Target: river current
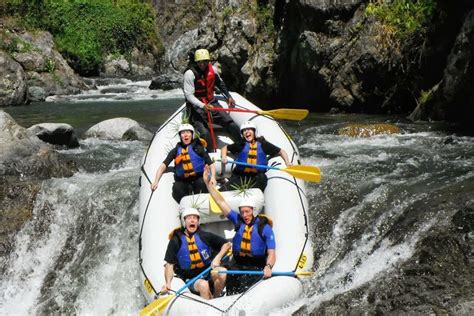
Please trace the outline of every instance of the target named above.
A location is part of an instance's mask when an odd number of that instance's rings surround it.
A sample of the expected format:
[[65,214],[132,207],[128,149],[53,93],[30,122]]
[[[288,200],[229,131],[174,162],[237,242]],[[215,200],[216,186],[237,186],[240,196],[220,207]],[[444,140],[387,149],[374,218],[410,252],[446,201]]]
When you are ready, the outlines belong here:
[[[323,176],[321,184],[307,183],[307,191],[316,263],[314,276],[304,279],[305,295],[295,302],[269,314],[276,315],[289,315],[304,306],[310,310],[339,294],[349,291],[392,271],[397,265],[411,257],[417,242],[430,227],[443,220],[443,214],[429,214],[414,220],[403,232],[393,233],[400,219],[410,216],[414,205],[430,200],[432,192],[449,195],[449,190],[474,185],[474,137],[450,135],[443,125],[431,123],[410,123],[399,117],[388,116],[312,114],[302,123],[285,123],[287,131],[299,147],[303,164],[320,166]],[[36,201],[32,220],[26,223],[15,236],[14,251],[1,261],[5,272],[0,282],[0,315],[66,314],[89,315],[136,315],[145,303],[140,290],[138,256],[138,183],[140,163],[148,144],[136,141],[110,141],[80,138],[80,148],[60,151],[78,164],[79,170],[73,177],[45,180]],[[148,82],[132,82],[124,80],[109,83],[77,96],[53,98],[47,102],[27,106],[3,109],[24,127],[43,122],[62,122],[72,124],[80,137],[86,129],[103,120],[115,117],[130,117],[153,131],[184,101],[180,91],[151,91],[146,88]],[[338,135],[336,130],[350,123],[374,123],[392,122],[402,128],[402,133],[359,138]]]

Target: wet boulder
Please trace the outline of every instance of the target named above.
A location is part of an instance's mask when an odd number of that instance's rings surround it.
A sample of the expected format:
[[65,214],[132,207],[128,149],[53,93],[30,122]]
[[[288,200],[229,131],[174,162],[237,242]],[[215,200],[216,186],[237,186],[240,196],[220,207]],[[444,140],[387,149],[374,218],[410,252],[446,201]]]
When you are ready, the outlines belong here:
[[354,137],[369,137],[377,135],[390,134],[397,134],[401,133],[401,129],[397,126],[393,124],[383,123],[378,123],[376,124],[351,124],[347,126],[343,127],[338,130],[338,135],[344,135]]
[[79,147],[79,143],[74,129],[71,125],[63,123],[42,123],[31,126],[28,130],[35,134],[38,138],[47,143],[58,145],[63,145],[70,148],[74,148]]
[[177,74],[163,74],[153,78],[149,86],[150,91],[151,90],[156,90],[160,89],[165,90],[170,90],[182,87],[182,76],[181,76]]
[[36,136],[32,132],[17,124],[11,116],[4,111],[0,111],[0,175],[5,176],[20,176],[24,179],[47,179],[53,177],[62,177],[71,176],[76,169],[73,163],[65,159],[55,151],[47,144],[43,142]]
[[153,135],[152,133],[141,126],[135,121],[131,119],[127,118],[115,118],[113,119],[105,120],[93,126],[85,132],[85,137],[94,137],[103,139],[118,140],[140,140],[147,141],[151,139]]

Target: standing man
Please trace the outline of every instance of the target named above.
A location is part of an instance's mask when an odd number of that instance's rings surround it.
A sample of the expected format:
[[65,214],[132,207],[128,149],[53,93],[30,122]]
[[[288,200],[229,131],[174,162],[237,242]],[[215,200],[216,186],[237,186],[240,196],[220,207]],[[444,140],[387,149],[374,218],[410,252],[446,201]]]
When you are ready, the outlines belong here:
[[[267,141],[262,137],[256,137],[256,126],[252,121],[247,121],[241,124],[240,130],[243,136],[237,142],[223,147],[221,152],[223,164],[227,163],[227,155],[228,151],[236,155],[236,161],[245,163],[263,165],[268,165],[267,156],[281,156],[287,167],[292,165],[285,150],[278,147]],[[229,180],[225,185],[225,190],[231,190],[232,185],[239,185],[248,181],[252,181],[254,187],[261,189],[263,193],[267,184],[267,178],[265,173],[268,169],[236,165]]]
[[[231,249],[231,244],[221,237],[217,235],[201,230],[199,226],[200,216],[198,210],[193,208],[185,208],[181,215],[182,227],[176,229],[170,234],[170,238],[165,255],[165,267],[164,271],[165,283],[162,288],[162,293],[167,292],[171,290],[171,282],[175,274],[186,282],[202,272],[211,265],[216,270],[226,270],[220,266],[222,257]],[[226,278],[226,274],[210,273],[205,277],[199,279],[189,287],[190,291],[206,299],[210,299],[214,297],[219,297],[225,285]]]
[[[264,278],[270,278],[272,274],[272,269],[276,260],[276,243],[271,220],[267,217],[260,215],[256,216],[256,204],[251,200],[243,199],[239,205],[239,212],[233,210],[208,179],[210,169],[205,167],[203,178],[210,194],[222,211],[225,216],[233,223],[236,231],[232,241],[232,245],[233,261],[229,268],[233,270],[263,270]],[[249,288],[253,284],[258,281],[259,276],[243,275],[228,276],[226,288],[228,294],[230,295],[242,292]]]
[[202,178],[203,171],[205,165],[211,166],[212,172],[211,182],[215,183],[215,168],[214,163],[200,142],[199,138],[194,138],[194,129],[192,125],[188,124],[181,124],[178,130],[181,141],[177,143],[176,147],[170,151],[165,159],[156,171],[155,178],[151,186],[151,190],[156,190],[162,175],[170,163],[174,160],[175,180],[172,190],[172,196],[178,204],[184,196],[192,194],[206,193],[207,190]]
[[184,73],[184,84],[183,88],[186,101],[188,112],[193,123],[199,133],[207,142],[209,152],[213,149],[218,149],[212,147],[213,142],[209,130],[209,123],[208,111],[210,111],[211,121],[223,126],[235,142],[240,137],[239,128],[233,121],[228,113],[213,111],[214,107],[221,107],[218,102],[214,97],[214,89],[216,85],[227,99],[228,107],[235,107],[235,102],[218,73],[216,68],[210,63],[210,55],[207,49],[197,49],[194,55],[194,62],[188,67]]

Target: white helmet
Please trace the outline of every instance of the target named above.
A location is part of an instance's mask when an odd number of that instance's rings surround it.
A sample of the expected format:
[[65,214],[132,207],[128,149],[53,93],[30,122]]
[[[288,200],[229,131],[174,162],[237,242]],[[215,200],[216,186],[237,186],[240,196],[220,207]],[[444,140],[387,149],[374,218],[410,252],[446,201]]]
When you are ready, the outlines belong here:
[[184,208],[181,214],[181,217],[182,225],[185,226],[185,217],[189,215],[195,215],[199,217],[197,218],[200,218],[200,214],[198,210],[194,208],[190,207],[186,208]]
[[247,198],[243,198],[240,202],[238,206],[240,208],[245,206],[255,208],[255,203],[253,199]]
[[240,129],[241,133],[244,129],[254,129],[255,134],[257,129],[257,128],[255,124],[254,123],[250,121],[245,121],[247,122],[242,123],[240,127]]
[[194,135],[194,128],[191,124],[185,123],[186,124],[182,124],[179,126],[178,133],[179,134],[183,131],[187,131],[185,130],[191,131]]
[[257,213],[257,208],[254,200],[250,198],[243,198],[240,202],[238,206],[239,208],[239,212],[241,207],[251,207],[253,210],[253,215],[256,216],[258,212]]

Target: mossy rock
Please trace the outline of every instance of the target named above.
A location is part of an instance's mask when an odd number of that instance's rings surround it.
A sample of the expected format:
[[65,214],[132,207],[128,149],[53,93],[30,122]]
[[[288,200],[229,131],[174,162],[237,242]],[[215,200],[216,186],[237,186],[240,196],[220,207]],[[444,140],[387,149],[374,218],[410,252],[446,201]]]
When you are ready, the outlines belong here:
[[393,124],[385,123],[378,123],[374,124],[351,124],[342,128],[338,129],[338,135],[344,135],[354,137],[369,137],[377,135],[390,134],[397,134],[401,133],[401,129],[397,126]]

